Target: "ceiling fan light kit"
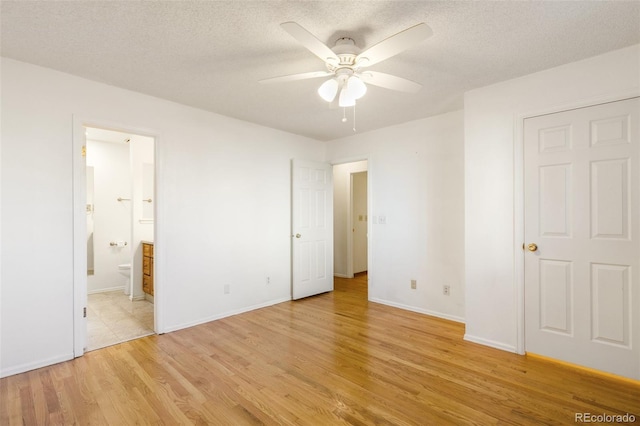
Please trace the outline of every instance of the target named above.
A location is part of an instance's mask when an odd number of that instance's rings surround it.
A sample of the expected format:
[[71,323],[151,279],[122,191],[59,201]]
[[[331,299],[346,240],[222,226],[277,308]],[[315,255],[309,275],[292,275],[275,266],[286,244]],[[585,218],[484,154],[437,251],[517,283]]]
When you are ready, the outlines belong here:
[[[363,97],[367,91],[366,83],[388,89],[401,91],[409,93],[415,93],[421,88],[420,84],[400,77],[373,71],[364,72],[360,69],[373,65],[397,54],[417,44],[432,35],[431,29],[426,24],[421,23],[400,32],[361,52],[353,39],[346,37],[339,38],[332,49],[328,47],[300,25],[294,22],[285,22],[280,26],[312,53],[325,62],[326,72],[310,72],[265,79],[260,83],[274,83],[329,76],[332,77],[320,85],[317,91],[319,95],[325,102],[332,103],[338,96],[338,105],[343,108],[355,106],[357,100]],[[342,121],[346,121],[344,114]]]
[[353,75],[347,81],[346,85],[346,89],[355,100],[362,98],[367,92],[367,87],[363,81],[357,76]]
[[356,102],[356,100],[349,91],[345,88],[343,88],[340,93],[339,100],[339,106],[342,107],[348,107],[355,106]]
[[331,78],[323,83],[318,89],[318,93],[322,99],[329,103],[333,101],[337,94],[339,88],[339,84],[336,78]]

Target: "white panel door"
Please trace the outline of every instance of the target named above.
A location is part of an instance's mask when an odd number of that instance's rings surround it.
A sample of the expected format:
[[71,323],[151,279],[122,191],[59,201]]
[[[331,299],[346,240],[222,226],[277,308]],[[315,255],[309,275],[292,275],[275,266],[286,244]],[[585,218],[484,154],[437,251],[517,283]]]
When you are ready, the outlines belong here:
[[292,160],[292,289],[293,299],[298,299],[333,290],[333,180],[332,166],[326,163]]
[[640,100],[636,98],[527,119],[524,125],[525,141],[525,351],[640,380],[640,173],[639,137]]

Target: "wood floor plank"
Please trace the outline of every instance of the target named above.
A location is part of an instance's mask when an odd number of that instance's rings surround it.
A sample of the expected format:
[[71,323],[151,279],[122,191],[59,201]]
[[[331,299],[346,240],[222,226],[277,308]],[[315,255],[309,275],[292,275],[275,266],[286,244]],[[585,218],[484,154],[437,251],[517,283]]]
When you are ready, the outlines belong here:
[[502,424],[506,425],[573,424],[577,413],[633,415],[640,424],[640,383],[619,380],[546,360],[512,354],[464,341],[464,325],[367,301],[366,275],[349,280],[335,279],[335,291],[298,301],[287,302],[160,336],[150,336],[88,353],[79,359],[0,380],[0,425],[78,424],[105,425],[151,424],[218,425],[371,425],[375,424],[416,425]]

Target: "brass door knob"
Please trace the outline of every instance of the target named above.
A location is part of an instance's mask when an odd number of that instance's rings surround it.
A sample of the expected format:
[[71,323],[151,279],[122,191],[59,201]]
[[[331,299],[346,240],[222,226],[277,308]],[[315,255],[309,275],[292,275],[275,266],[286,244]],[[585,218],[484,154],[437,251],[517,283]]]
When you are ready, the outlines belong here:
[[527,247],[529,251],[533,252],[537,251],[538,247],[537,244],[533,243],[529,243]]
[[301,234],[298,233],[294,236],[297,238],[301,238]]

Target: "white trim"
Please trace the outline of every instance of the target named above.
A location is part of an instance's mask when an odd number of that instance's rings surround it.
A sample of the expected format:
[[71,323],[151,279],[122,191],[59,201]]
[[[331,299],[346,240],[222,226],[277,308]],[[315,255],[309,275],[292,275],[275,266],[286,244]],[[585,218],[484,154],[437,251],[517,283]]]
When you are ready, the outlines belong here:
[[155,167],[154,172],[154,220],[153,224],[154,230],[154,269],[153,273],[154,281],[154,293],[153,297],[154,311],[154,329],[157,334],[162,334],[165,332],[164,327],[165,298],[164,285],[165,270],[166,264],[164,237],[165,228],[160,226],[163,222],[165,216],[164,189],[165,187],[163,179],[164,175],[160,172],[164,169],[164,164],[162,152],[161,137],[159,133],[154,133],[154,163]]
[[516,320],[516,341],[515,352],[524,356],[525,340],[524,331],[525,327],[524,318],[524,252],[523,248],[524,240],[524,135],[523,128],[524,118],[520,119],[514,118],[515,122],[514,131],[514,141],[522,141],[514,143],[514,185],[513,189],[514,205],[514,239],[513,243],[514,251],[514,281],[515,287],[514,291]]
[[375,277],[377,265],[373,262],[374,244],[374,236],[372,222],[373,224],[373,190],[372,177],[373,163],[370,155],[366,155],[367,163],[367,283],[368,295],[371,294],[371,289],[372,277]]
[[[3,289],[2,280],[2,263],[1,259],[3,259],[2,254],[2,240],[3,242],[2,233],[2,224],[4,223],[2,220],[2,199],[3,201],[2,192],[3,187],[2,182],[2,173],[0,173],[0,301],[3,300],[2,295],[2,287]],[[0,302],[0,330],[4,329],[3,328],[3,323],[2,306]],[[0,142],[0,169],[2,164],[2,145]],[[0,121],[0,135],[2,135],[1,128],[2,124]],[[0,370],[0,377],[3,377],[1,368]],[[0,86],[0,95],[2,90]],[[2,356],[0,354],[0,362]]]
[[60,355],[46,359],[35,362],[30,363],[22,364],[6,369],[0,371],[0,378],[2,378],[26,372],[40,368],[45,367],[74,359],[74,353],[68,353],[70,354]]
[[370,298],[369,301],[393,307],[409,311],[427,315],[460,323],[465,323],[465,319],[462,317],[447,314],[439,312],[415,307],[385,300],[376,298]]
[[[522,355],[526,353],[525,330],[524,269],[524,252],[522,248],[525,233],[524,212],[524,120],[538,116],[557,113],[580,108],[584,108],[601,104],[619,101],[640,96],[640,90],[635,88],[603,95],[577,100],[573,102],[550,106],[545,108],[521,112],[514,115],[514,188],[514,274],[515,294],[514,299],[516,315],[516,345],[513,351]],[[485,340],[479,338],[474,338],[478,344]],[[508,347],[512,346],[502,345]]]
[[478,337],[467,334],[465,334],[463,340],[470,342],[475,343],[482,345],[509,352],[516,353],[516,349],[514,346],[505,344],[504,343]]
[[370,155],[367,154],[366,156],[356,156],[344,158],[337,159],[329,162],[332,166],[346,164],[359,162],[363,161],[367,161],[369,162]]
[[258,304],[219,314],[195,321],[167,327],[164,332],[167,333],[196,326],[221,319],[232,316],[267,307],[286,302],[290,302],[292,300],[290,296]]
[[344,274],[339,274],[334,272],[334,277],[347,279],[352,278],[354,277],[349,277],[348,275]]

